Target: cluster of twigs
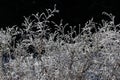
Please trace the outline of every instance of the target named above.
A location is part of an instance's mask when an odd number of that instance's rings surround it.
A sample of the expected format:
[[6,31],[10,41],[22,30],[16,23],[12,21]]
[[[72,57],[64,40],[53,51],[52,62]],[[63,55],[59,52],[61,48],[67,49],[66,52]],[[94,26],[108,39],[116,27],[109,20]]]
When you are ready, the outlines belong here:
[[[120,25],[115,25],[114,21],[115,17],[111,14],[109,14],[105,12],[102,13],[110,18],[110,21],[104,20],[102,20],[102,24],[95,23],[93,18],[87,22],[85,23],[85,27],[82,28],[82,31],[80,31],[80,24],[79,27],[79,35],[75,30],[76,26],[69,26],[69,23],[63,24],[63,20],[60,20],[60,24],[58,24],[50,19],[55,14],[59,12],[60,11],[56,9],[56,5],[55,5],[53,10],[49,9],[45,9],[47,13],[38,14],[40,13],[34,14],[28,17],[25,17],[25,22],[21,25],[25,28],[22,29],[17,26],[13,26],[12,28],[8,27],[7,26],[6,30],[1,29],[0,32],[0,80],[119,80],[120,78],[120,45],[120,33],[118,29]],[[51,29],[49,24],[53,24],[55,28],[55,32],[50,32]],[[71,29],[65,33],[65,29],[68,25]],[[75,37],[72,36],[75,35]]]

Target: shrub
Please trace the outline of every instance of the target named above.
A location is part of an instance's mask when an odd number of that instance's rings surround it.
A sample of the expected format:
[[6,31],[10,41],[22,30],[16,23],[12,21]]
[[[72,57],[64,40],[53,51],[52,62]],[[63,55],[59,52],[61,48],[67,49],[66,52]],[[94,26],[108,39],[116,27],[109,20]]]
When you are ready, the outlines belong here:
[[[25,16],[25,20],[23,24],[21,24],[25,27],[22,29],[17,26],[13,26],[12,28],[8,27],[7,26],[6,30],[1,29],[0,32],[0,53],[1,57],[0,62],[0,79],[3,80],[59,80],[112,80],[119,80],[120,70],[120,49],[119,51],[120,45],[119,39],[120,37],[120,33],[118,29],[120,24],[116,25],[114,24],[114,20],[115,16],[112,15],[105,12],[102,13],[106,15],[111,19],[110,21],[104,20],[102,20],[102,24],[97,23],[93,21],[93,18],[87,22],[85,23],[85,27],[83,27],[81,32],[79,29],[79,35],[75,30],[76,26],[73,27],[68,24],[63,24],[63,20],[60,20],[60,24],[58,24],[50,19],[55,14],[59,12],[60,11],[56,9],[56,5],[55,5],[53,10],[49,9],[46,9],[46,13],[39,14],[39,13],[31,15],[32,16],[26,17]],[[53,24],[55,28],[55,32],[50,32],[51,29],[49,24]],[[70,27],[70,31],[65,32],[66,25]],[[50,36],[47,39],[46,36]],[[75,35],[75,37],[72,36]],[[79,28],[80,30],[80,25]],[[6,62],[4,61],[7,60]]]

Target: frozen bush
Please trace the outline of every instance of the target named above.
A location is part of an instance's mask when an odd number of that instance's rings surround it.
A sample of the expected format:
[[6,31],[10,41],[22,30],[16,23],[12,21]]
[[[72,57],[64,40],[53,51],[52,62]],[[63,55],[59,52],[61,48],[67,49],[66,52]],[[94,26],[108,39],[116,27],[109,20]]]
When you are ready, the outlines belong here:
[[[118,29],[117,29],[120,25],[120,24],[116,25],[114,24],[114,20],[115,16],[112,15],[105,12],[102,13],[110,18],[110,21],[104,20],[102,20],[102,24],[96,23],[93,18],[87,22],[85,23],[85,27],[83,27],[81,32],[79,29],[79,35],[74,29],[78,26],[69,26],[68,22],[67,24],[63,24],[63,20],[60,20],[60,24],[58,24],[50,18],[55,16],[53,15],[57,13],[60,11],[56,9],[56,5],[55,5],[53,10],[51,9],[46,9],[47,14],[43,12],[42,14],[37,13],[25,18],[25,20],[23,24],[21,24],[25,27],[22,29],[18,28],[17,26],[13,26],[12,28],[7,27],[6,30],[1,29],[0,32],[0,80],[119,80],[120,78],[120,48],[120,33]],[[49,24],[53,24],[55,28],[55,32],[50,32],[51,29]],[[65,29],[67,25],[71,29],[65,33]],[[49,36],[48,38],[45,36]],[[75,35],[75,37],[72,36]]]

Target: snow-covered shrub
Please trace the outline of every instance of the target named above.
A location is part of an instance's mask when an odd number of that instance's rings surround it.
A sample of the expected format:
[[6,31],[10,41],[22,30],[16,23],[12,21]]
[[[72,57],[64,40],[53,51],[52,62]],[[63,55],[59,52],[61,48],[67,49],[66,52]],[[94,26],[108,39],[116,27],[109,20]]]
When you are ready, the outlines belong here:
[[[120,27],[119,23],[118,25],[114,25],[114,20],[115,16],[112,15],[105,12],[102,13],[106,15],[111,19],[110,21],[104,20],[102,20],[102,24],[97,23],[93,21],[93,18],[86,23],[84,29],[83,27],[81,32],[79,29],[79,33],[77,36],[75,29],[77,26],[72,27],[67,23],[68,24],[63,24],[63,20],[60,20],[60,24],[58,24],[50,19],[55,14],[59,12],[60,11],[56,9],[56,5],[55,5],[53,10],[51,9],[46,9],[46,13],[39,14],[39,13],[26,17],[24,23],[21,25],[25,27],[22,29],[16,26],[14,26],[11,28],[7,27],[6,30],[1,29],[0,32],[0,80],[119,80],[120,78],[120,40],[120,33],[118,29],[116,29]],[[50,32],[51,29],[49,24],[53,24],[55,28],[55,32]],[[65,32],[66,25],[70,27],[70,31]],[[75,35],[75,37],[72,36]]]

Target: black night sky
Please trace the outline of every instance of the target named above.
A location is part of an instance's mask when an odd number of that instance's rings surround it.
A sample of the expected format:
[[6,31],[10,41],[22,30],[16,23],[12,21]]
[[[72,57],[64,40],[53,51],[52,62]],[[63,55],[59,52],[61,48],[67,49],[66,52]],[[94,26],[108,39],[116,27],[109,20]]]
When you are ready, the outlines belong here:
[[64,21],[70,23],[72,25],[84,24],[87,21],[93,17],[97,21],[101,21],[102,17],[101,18],[101,13],[104,11],[114,14],[116,17],[116,23],[119,23],[120,21],[120,11],[119,4],[120,6],[119,0],[1,0],[0,3],[0,26],[3,27],[15,25],[21,25],[21,24],[24,20],[23,16],[28,16],[32,14],[32,13],[36,13],[38,12],[42,13],[47,8],[52,8],[53,10],[54,4],[57,4],[57,9],[61,10],[60,11],[60,15],[62,19],[63,18]]

